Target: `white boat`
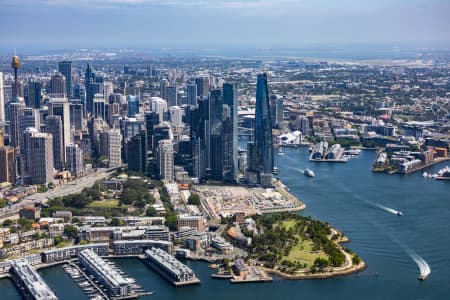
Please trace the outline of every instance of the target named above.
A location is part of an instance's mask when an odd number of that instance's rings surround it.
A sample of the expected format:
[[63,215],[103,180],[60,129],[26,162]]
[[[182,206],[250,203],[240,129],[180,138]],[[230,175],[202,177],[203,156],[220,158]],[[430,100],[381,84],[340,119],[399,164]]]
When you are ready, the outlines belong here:
[[284,155],[283,149],[281,145],[280,145],[278,149],[278,154],[280,155]]
[[309,177],[313,177],[315,176],[314,172],[310,169],[305,169],[303,173],[304,173],[305,176]]
[[422,175],[423,177],[427,177],[428,175],[427,171],[426,173],[425,171]]
[[274,167],[272,170],[272,174],[274,175],[278,175],[280,171],[278,167]]

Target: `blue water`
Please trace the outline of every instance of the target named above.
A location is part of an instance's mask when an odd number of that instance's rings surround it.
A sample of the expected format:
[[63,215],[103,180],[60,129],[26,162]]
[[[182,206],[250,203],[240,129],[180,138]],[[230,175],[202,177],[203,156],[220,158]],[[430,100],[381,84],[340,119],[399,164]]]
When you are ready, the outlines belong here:
[[[328,222],[345,233],[351,240],[348,246],[359,254],[368,263],[368,268],[362,272],[344,277],[322,280],[288,281],[276,277],[272,283],[232,285],[228,281],[214,280],[210,278],[211,271],[205,263],[188,262],[202,281],[201,285],[189,287],[175,288],[137,259],[116,259],[118,266],[131,275],[147,290],[154,291],[155,295],[141,298],[144,299],[234,299],[373,299],[450,299],[450,222],[450,182],[439,181],[423,178],[420,172],[406,176],[375,174],[370,171],[376,153],[372,151],[363,151],[359,158],[351,160],[345,164],[312,163],[307,161],[307,148],[301,149],[285,149],[285,155],[276,155],[276,164],[281,170],[279,176],[292,192],[308,205],[303,214]],[[61,299],[85,299],[82,291],[76,287],[59,266],[39,271],[51,287]],[[418,266],[409,255],[412,250],[427,262],[431,268],[431,274],[423,283],[416,279],[419,274]],[[8,299],[21,299],[9,281],[0,280],[0,289],[8,294]],[[376,205],[380,205],[404,212],[402,218],[384,210]],[[316,177],[308,178],[299,171],[307,168],[314,170]],[[447,164],[443,163],[429,168],[426,172],[435,172]]]

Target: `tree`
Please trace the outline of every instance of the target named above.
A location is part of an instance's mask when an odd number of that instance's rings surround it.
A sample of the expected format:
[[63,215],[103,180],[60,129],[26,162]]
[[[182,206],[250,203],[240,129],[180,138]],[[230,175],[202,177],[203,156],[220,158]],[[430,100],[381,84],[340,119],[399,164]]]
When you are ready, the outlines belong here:
[[3,227],[10,227],[13,223],[14,222],[10,219],[6,219],[3,223]]
[[354,255],[356,256],[353,256],[352,261],[353,264],[355,265],[359,265],[361,263],[361,259],[358,255]]
[[122,220],[117,218],[113,218],[110,223],[110,226],[124,226],[125,224],[126,223]]
[[70,239],[74,239],[78,237],[79,232],[78,228],[72,225],[66,225],[64,228],[64,234],[66,234]]
[[25,218],[19,218],[17,222],[20,226],[22,231],[28,231],[32,229],[32,221]]
[[7,202],[5,199],[1,199],[0,197],[0,208],[4,208],[6,206]]
[[158,213],[156,209],[152,206],[149,206],[146,211],[146,215],[149,217],[154,217],[158,215]]
[[194,193],[190,195],[188,199],[188,203],[191,205],[197,205],[197,206],[201,204],[200,197],[198,194]]
[[178,228],[177,216],[176,212],[172,212],[168,211],[170,212],[166,212],[166,220],[165,224],[171,231],[175,231],[179,229]]

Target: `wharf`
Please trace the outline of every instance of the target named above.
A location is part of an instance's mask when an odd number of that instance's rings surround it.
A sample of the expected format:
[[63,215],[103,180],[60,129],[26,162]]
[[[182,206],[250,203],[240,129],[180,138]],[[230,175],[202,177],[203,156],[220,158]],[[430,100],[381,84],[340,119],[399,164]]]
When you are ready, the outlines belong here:
[[184,281],[176,281],[162,269],[158,266],[152,262],[146,259],[145,258],[144,262],[151,267],[151,268],[176,287],[186,286],[189,285],[193,285],[201,283],[199,279],[195,277],[190,280]]
[[309,161],[313,162],[317,162],[334,163],[346,163],[348,160],[348,158],[332,159],[314,159],[310,158]]
[[273,281],[273,278],[268,276],[263,277],[259,278],[243,278],[239,276],[240,277],[232,277],[234,278],[230,279],[230,282],[234,284],[237,283],[252,283],[265,282],[269,282]]

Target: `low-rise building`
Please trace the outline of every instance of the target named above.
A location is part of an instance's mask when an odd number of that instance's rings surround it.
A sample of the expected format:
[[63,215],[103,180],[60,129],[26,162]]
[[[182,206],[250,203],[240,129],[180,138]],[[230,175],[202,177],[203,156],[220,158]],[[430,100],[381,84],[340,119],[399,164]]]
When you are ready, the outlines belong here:
[[204,217],[202,216],[194,215],[196,216],[190,215],[178,215],[178,226],[181,227],[186,226],[194,228],[198,231],[203,231],[205,227],[206,221]]
[[168,253],[172,253],[173,249],[173,244],[167,241],[147,240],[134,240],[132,241],[114,241],[112,245],[114,255],[139,255],[144,253],[146,249],[157,248],[162,249]]
[[108,255],[109,251],[109,243],[101,243],[97,244],[79,245],[69,247],[54,249],[41,252],[41,258],[43,263],[51,263],[71,259],[76,257],[82,251],[88,249],[94,251],[97,255],[102,256]]

